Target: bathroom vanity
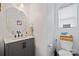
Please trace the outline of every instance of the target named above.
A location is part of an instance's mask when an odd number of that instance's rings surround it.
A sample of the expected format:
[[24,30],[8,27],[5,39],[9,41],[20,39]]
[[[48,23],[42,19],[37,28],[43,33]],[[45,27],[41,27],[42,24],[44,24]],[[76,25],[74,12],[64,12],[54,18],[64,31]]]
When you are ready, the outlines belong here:
[[[4,44],[5,42],[4,46],[5,44],[4,52],[5,56],[31,56],[35,55],[35,51],[34,38],[32,35],[33,34],[29,31],[32,31],[30,30],[27,31],[28,28],[29,30],[28,21],[28,17],[26,17],[26,15],[23,9],[20,9],[16,4],[16,8],[15,6],[11,7],[6,7],[6,12],[5,10],[6,14],[6,31],[4,39]],[[29,34],[30,33],[30,36]]]
[[34,41],[34,37],[33,36],[29,36],[25,38],[9,39],[5,40],[5,54],[4,52],[5,56],[34,56],[35,54],[35,50]]

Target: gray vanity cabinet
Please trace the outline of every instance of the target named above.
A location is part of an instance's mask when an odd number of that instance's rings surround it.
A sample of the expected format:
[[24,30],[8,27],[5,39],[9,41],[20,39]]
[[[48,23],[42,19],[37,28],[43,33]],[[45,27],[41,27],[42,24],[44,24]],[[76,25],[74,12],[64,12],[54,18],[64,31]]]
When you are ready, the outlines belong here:
[[35,54],[35,49],[34,44],[34,40],[31,38],[30,40],[26,40],[26,48],[24,49],[25,51],[25,55],[30,56],[34,56]]
[[34,51],[35,53],[34,49],[35,51],[34,46],[34,38],[29,38],[31,39],[27,39],[15,42],[7,44],[5,44],[5,55],[8,56],[31,56],[35,55]]

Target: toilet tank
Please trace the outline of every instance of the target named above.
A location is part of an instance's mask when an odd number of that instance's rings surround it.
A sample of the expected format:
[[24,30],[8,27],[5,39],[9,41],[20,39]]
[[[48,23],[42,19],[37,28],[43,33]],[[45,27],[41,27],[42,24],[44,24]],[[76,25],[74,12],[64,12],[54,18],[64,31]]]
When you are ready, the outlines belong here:
[[61,48],[69,51],[72,51],[72,48],[73,42],[70,41],[60,40]]

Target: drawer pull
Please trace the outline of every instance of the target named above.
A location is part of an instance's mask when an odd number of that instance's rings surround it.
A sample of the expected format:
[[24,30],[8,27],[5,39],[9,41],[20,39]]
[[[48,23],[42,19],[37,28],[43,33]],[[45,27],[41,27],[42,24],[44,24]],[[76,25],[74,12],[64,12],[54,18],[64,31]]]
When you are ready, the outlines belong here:
[[22,44],[22,48],[26,48],[26,42],[25,42],[23,43]]

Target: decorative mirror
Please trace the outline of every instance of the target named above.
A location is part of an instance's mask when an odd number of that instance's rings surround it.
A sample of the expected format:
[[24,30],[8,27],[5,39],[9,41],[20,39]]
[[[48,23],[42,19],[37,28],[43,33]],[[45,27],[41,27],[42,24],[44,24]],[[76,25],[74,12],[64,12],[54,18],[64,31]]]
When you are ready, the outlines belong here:
[[16,34],[17,30],[19,33],[19,30],[22,34],[25,29],[26,29],[27,25],[27,20],[25,15],[24,12],[14,7],[9,7],[11,8],[7,8],[6,11],[6,15],[7,21],[6,19],[6,24],[8,31],[12,33],[12,34]]

